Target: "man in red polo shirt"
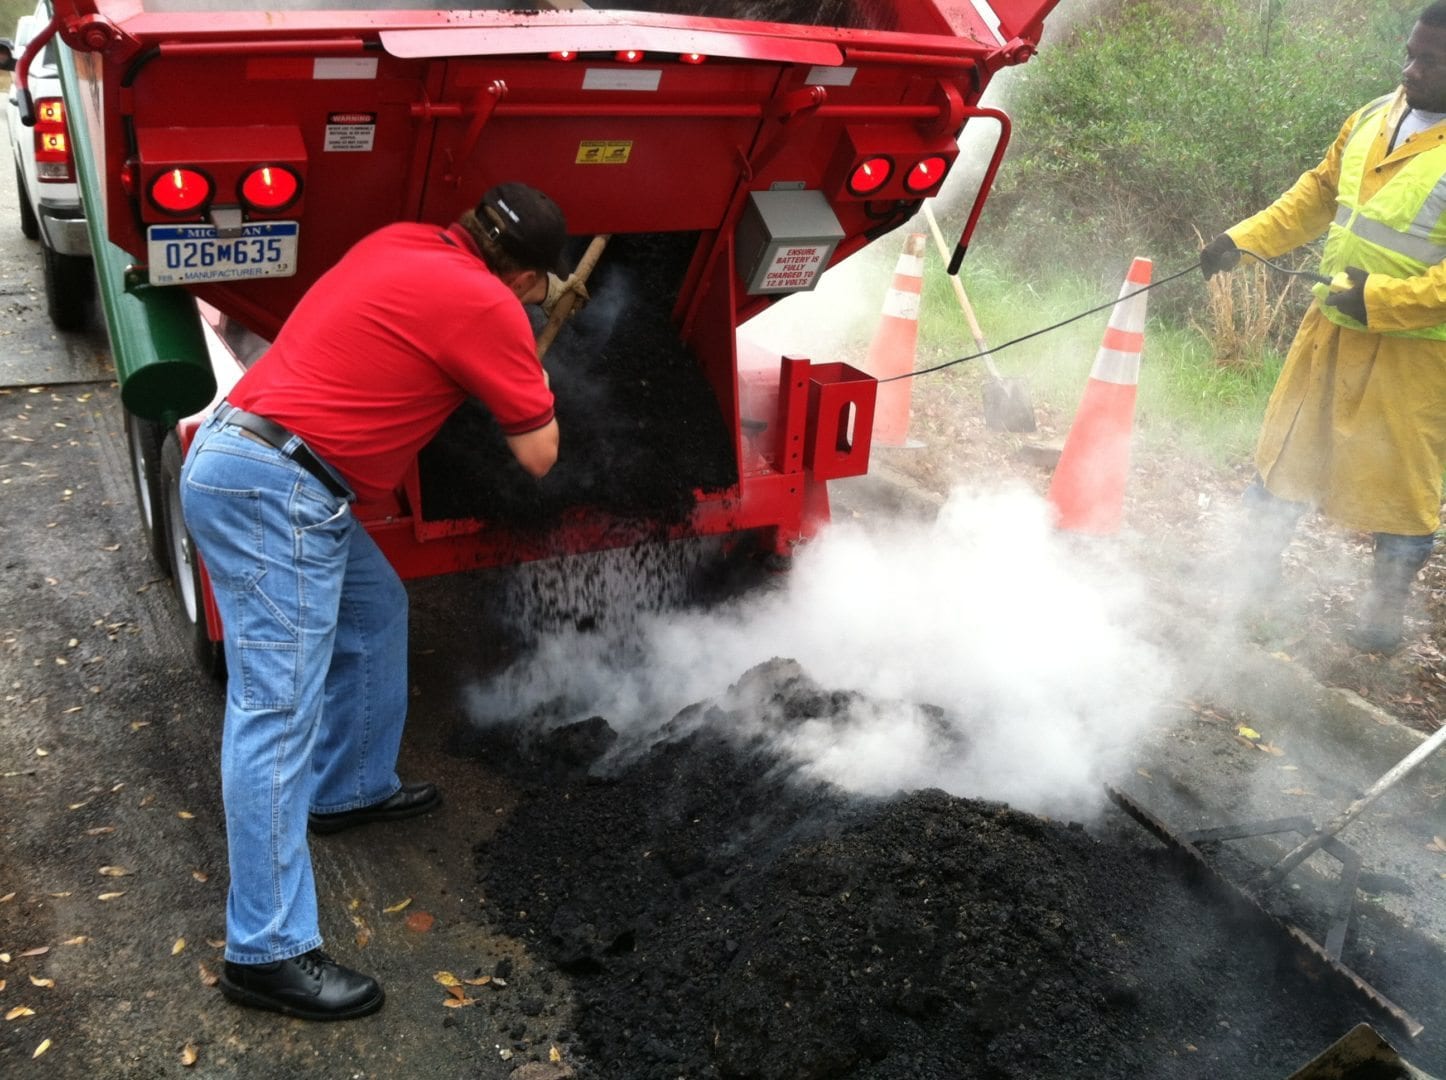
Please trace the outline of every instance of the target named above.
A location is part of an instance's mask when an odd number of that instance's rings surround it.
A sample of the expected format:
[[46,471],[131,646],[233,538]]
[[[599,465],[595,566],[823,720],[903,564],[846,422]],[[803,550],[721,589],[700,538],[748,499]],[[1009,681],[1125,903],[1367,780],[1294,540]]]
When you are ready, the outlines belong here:
[[223,993],[234,1001],[309,1019],[345,1019],[375,1012],[385,997],[376,980],[338,964],[322,952],[307,835],[409,817],[435,808],[440,795],[430,783],[403,784],[394,771],[407,707],[407,595],[395,572],[351,512],[352,501],[383,498],[394,490],[412,460],[466,397],[476,397],[495,416],[518,463],[535,478],[547,474],[559,452],[553,401],[524,306],[556,297],[566,230],[562,212],[548,196],[520,183],[500,184],[448,229],[411,222],[390,225],[363,239],[306,292],[270,347],[199,430],[182,473],[185,521],[207,566],[224,626],[228,684],[221,764],[230,866]]

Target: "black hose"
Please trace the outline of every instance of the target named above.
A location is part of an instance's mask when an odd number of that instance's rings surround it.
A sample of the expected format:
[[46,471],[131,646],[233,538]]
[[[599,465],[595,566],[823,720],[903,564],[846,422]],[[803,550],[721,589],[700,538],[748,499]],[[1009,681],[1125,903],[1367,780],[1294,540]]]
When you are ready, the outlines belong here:
[[[1053,331],[1093,314],[1112,308],[1123,301],[1177,280],[1200,269],[1197,263],[1134,291],[1123,294],[1116,299],[1088,309],[1066,319],[1013,339],[1002,344],[931,367],[877,380],[881,384],[906,379],[937,372],[962,363],[1000,352],[1007,348]],[[1242,255],[1248,255],[1270,268],[1288,276],[1302,277],[1317,283],[1330,285],[1331,281],[1329,277],[1306,270],[1293,270],[1279,265],[1247,249],[1238,249]]]

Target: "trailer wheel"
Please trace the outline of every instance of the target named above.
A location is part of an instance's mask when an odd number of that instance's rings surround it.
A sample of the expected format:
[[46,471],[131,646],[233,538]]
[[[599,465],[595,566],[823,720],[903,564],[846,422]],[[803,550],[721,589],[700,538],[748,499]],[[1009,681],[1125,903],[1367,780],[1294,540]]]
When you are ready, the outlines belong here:
[[132,476],[143,533],[152,559],[161,571],[169,574],[171,570],[170,543],[163,521],[164,499],[160,470],[162,447],[167,430],[159,424],[139,417],[126,410],[124,414],[126,431],[132,468]]
[[25,186],[23,173],[17,161],[16,166],[16,187],[19,198],[20,229],[24,237],[31,240],[37,240],[40,234],[39,223],[31,205]]
[[220,679],[224,673],[224,655],[221,643],[210,639],[206,624],[202,583],[197,555],[182,514],[180,481],[183,459],[177,434],[171,431],[163,440],[160,462],[160,477],[163,500],[161,519],[165,533],[183,635],[188,637],[196,663],[208,677]]
[[44,279],[48,311],[52,324],[59,330],[74,330],[82,328],[86,323],[95,290],[94,269],[90,257],[62,255],[42,245],[44,260]]

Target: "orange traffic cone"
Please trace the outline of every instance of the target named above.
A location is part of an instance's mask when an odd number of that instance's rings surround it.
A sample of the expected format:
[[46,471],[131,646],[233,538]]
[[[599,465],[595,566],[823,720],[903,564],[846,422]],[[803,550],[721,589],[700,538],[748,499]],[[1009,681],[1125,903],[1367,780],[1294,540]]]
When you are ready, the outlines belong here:
[[1082,399],[1051,481],[1048,497],[1056,512],[1056,525],[1062,529],[1097,535],[1114,534],[1121,525],[1146,311],[1146,294],[1138,291],[1151,283],[1152,260],[1135,258],[1112,313]]
[[[913,232],[907,238],[883,305],[882,314],[864,365],[868,373],[881,380],[908,373],[914,370],[926,234]],[[912,379],[899,379],[878,386],[873,433],[873,445],[898,447],[907,445],[911,410]]]

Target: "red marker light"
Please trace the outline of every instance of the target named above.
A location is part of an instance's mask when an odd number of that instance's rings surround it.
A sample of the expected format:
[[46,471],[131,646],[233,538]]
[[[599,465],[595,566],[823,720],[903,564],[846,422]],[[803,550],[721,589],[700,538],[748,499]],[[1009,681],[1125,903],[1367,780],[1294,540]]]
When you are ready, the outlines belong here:
[[249,207],[260,212],[273,213],[284,209],[295,201],[299,195],[301,187],[300,178],[288,167],[267,165],[254,168],[243,177],[240,187],[240,199]]
[[939,184],[947,171],[948,163],[944,157],[935,155],[923,159],[913,165],[906,175],[904,182],[905,188],[912,193],[920,193],[930,190]]
[[876,193],[888,182],[893,170],[893,163],[888,157],[876,156],[865,160],[855,167],[847,183],[848,191],[857,196],[864,196]]
[[42,98],[35,102],[36,120],[33,137],[35,156],[37,180],[48,183],[63,182],[73,182],[74,178],[63,101],[58,98]]
[[196,169],[185,167],[176,167],[154,177],[148,191],[152,203],[163,212],[175,215],[192,215],[211,200],[213,189],[212,181],[205,174]]
[[705,55],[695,52],[680,54],[679,59],[680,61],[687,64],[697,65],[706,62],[707,58]]
[[578,55],[577,51],[567,50],[550,52],[548,55],[550,60],[566,62],[576,60]]
[[641,61],[645,58],[645,53],[640,50],[622,50],[615,53],[615,59],[620,62],[627,63],[637,63]]

